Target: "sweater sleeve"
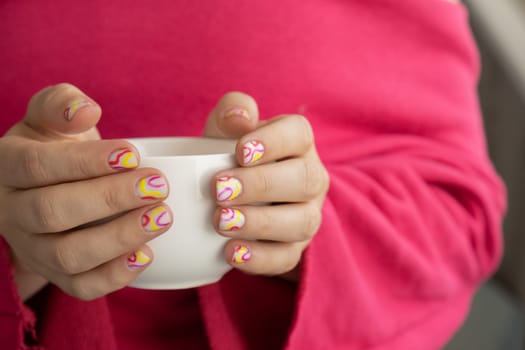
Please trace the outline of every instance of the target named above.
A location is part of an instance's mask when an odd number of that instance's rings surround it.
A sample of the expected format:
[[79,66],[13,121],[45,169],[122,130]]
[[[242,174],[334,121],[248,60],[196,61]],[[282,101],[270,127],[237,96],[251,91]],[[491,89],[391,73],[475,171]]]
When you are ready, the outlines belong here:
[[37,349],[40,347],[30,346],[36,341],[35,322],[35,316],[31,309],[25,305],[19,297],[16,285],[14,281],[10,259],[10,251],[8,246],[4,239],[0,236],[0,273],[1,285],[5,287],[0,288],[0,343],[4,349]]
[[487,156],[476,92],[478,60],[463,6],[433,1],[398,2],[388,10],[395,33],[386,38],[385,46],[395,46],[396,50],[381,58],[383,66],[374,69],[385,81],[373,79],[363,83],[361,93],[369,89],[374,91],[375,98],[356,99],[345,90],[336,98],[338,105],[331,110],[312,107],[311,115],[321,156],[331,176],[331,186],[323,211],[323,224],[305,254],[297,307],[288,343],[288,349],[314,348],[345,349],[431,349],[443,346],[463,320],[476,287],[497,267],[501,253],[501,223],[505,207],[504,189]]
[[18,293],[13,276],[10,258],[10,249],[4,239],[0,236],[0,277],[3,288],[0,289],[0,342],[2,349],[25,350],[64,349],[106,349],[111,350],[116,349],[115,338],[106,299],[102,298],[86,302],[67,295],[56,287],[50,285],[36,295],[33,300],[36,307],[35,312],[22,301]]

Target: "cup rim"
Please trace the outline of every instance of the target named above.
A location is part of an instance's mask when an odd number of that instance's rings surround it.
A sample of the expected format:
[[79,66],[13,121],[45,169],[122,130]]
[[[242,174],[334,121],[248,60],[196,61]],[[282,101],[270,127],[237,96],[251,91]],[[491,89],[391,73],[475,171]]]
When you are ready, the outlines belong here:
[[[225,139],[209,137],[181,136],[162,136],[160,137],[147,137],[125,138],[125,140],[131,143],[138,150],[141,157],[150,159],[159,158],[165,159],[168,158],[200,158],[207,157],[230,156],[235,156],[235,149],[237,141],[236,139]],[[213,142],[217,144],[227,145],[232,146],[232,151],[228,152],[222,151],[210,153],[198,154],[182,154],[160,155],[143,155],[141,151],[140,142],[167,142],[165,141],[180,142],[196,142],[200,143],[205,142]]]

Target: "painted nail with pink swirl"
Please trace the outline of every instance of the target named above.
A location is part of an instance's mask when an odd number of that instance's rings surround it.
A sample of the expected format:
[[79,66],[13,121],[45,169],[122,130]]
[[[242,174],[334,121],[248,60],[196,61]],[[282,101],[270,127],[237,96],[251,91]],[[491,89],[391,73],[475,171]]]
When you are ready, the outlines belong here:
[[139,269],[145,266],[150,262],[151,258],[142,251],[140,250],[131,254],[127,259],[127,264],[130,269],[135,270]]
[[235,231],[239,229],[243,226],[245,222],[245,218],[241,211],[237,209],[227,208],[222,208],[220,217],[219,228],[222,231]]
[[167,227],[171,224],[172,218],[168,209],[164,206],[159,206],[150,210],[143,214],[141,222],[142,226],[146,232],[155,232]]
[[264,146],[260,141],[248,141],[250,142],[246,142],[243,146],[243,161],[244,165],[246,165],[254,163],[260,159],[264,154],[265,151]]
[[216,184],[216,197],[218,201],[229,201],[234,199],[238,197],[242,192],[242,186],[241,182],[237,179],[229,176],[224,176],[226,177],[221,177],[217,179]]
[[251,253],[247,246],[239,245],[234,248],[234,252],[232,258],[232,262],[237,263],[244,263],[250,260],[251,258]]
[[110,154],[108,161],[109,165],[114,169],[118,170],[125,169],[129,169],[136,168],[138,165],[137,157],[133,151],[129,149],[121,149],[114,152]]
[[85,107],[94,106],[94,103],[88,100],[80,100],[82,101],[77,101],[70,103],[64,111],[64,117],[67,121],[71,121],[78,110],[83,108]]
[[161,199],[167,197],[168,191],[168,186],[167,182],[165,178],[159,175],[155,175],[143,178],[137,183],[136,188],[136,193],[139,198],[144,199]]

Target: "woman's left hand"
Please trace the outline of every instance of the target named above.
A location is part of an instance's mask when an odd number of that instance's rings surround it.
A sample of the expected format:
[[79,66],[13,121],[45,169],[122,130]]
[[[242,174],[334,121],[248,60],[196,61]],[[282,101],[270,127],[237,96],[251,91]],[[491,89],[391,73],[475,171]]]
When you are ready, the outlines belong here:
[[218,233],[232,238],[225,247],[225,259],[234,267],[249,273],[267,275],[279,275],[297,281],[302,254],[317,231],[321,222],[321,210],[329,185],[329,176],[316,151],[311,125],[304,116],[296,115],[280,115],[269,120],[259,122],[256,102],[250,96],[236,92],[225,94],[211,113],[206,126],[205,135],[211,137],[239,138],[236,149],[236,156],[240,167],[219,172],[213,179],[213,191],[218,204],[213,221]]

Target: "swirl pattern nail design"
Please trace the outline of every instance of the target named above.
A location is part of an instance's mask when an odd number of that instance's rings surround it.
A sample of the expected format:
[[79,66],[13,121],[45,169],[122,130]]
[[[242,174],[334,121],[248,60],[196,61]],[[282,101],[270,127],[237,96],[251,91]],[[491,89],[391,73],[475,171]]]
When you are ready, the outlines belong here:
[[248,141],[250,142],[246,142],[243,146],[243,163],[246,165],[251,164],[255,162],[261,158],[264,154],[265,150],[263,144],[259,141]]
[[216,196],[218,201],[227,201],[232,200],[236,198],[241,194],[242,190],[242,186],[241,182],[237,179],[229,176],[225,176],[217,179],[216,186]]
[[130,255],[127,259],[127,263],[128,267],[135,270],[141,268],[145,266],[150,262],[151,258],[144,253],[144,252],[140,250]]
[[87,106],[92,106],[95,104],[90,101],[86,100],[82,100],[80,101],[76,101],[71,103],[64,111],[64,117],[67,121],[71,121],[73,118],[75,113],[80,109]]
[[142,227],[148,232],[155,232],[169,226],[172,220],[169,210],[164,206],[159,206],[150,210],[143,214],[142,219]]
[[241,245],[239,245],[234,248],[234,252],[232,258],[232,262],[237,263],[244,263],[250,260],[251,258],[251,253],[249,249],[245,246]]
[[115,170],[136,168],[138,165],[138,161],[136,156],[134,152],[128,149],[121,149],[123,150],[118,150],[110,154],[108,162],[111,167]]
[[221,211],[219,226],[219,229],[223,231],[234,231],[239,229],[243,226],[245,222],[245,218],[241,211],[237,209],[227,208],[223,208]]
[[168,192],[168,188],[167,181],[163,177],[158,175],[154,175],[142,179],[137,183],[136,188],[136,193],[140,199],[161,199],[167,197]]

